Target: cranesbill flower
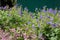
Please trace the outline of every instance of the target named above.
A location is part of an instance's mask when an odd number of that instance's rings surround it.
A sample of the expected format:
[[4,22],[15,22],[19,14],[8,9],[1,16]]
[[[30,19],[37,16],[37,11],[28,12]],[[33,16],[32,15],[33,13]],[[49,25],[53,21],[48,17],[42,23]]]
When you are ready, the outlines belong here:
[[54,24],[51,22],[47,22],[47,24]]
[[42,17],[44,16],[40,15],[40,19],[44,18]]
[[32,20],[33,19],[36,17],[32,16]]
[[50,13],[56,14],[57,12],[57,10],[53,10],[51,7],[48,11]]
[[3,9],[7,9],[8,6],[4,6],[6,7],[3,7]]
[[57,27],[57,24],[52,24],[52,27]]
[[51,21],[53,21],[53,17],[47,16]]
[[50,16],[47,16],[47,18],[50,18]]
[[53,13],[53,9],[51,7],[48,11],[49,13]]

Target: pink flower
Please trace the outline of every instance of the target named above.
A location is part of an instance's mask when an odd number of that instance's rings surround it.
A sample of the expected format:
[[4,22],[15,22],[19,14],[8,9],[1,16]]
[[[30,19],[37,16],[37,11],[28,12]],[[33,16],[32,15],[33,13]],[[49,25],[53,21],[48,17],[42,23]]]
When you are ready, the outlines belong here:
[[23,33],[24,40],[26,40],[28,37],[26,33]]
[[20,33],[15,33],[15,37],[19,37],[20,35]]

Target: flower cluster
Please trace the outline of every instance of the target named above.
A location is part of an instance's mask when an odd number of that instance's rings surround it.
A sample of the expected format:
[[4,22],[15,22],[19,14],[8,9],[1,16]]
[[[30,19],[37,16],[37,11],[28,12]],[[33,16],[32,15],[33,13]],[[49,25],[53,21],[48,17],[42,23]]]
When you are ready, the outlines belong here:
[[[0,29],[1,27],[0,32],[0,40],[60,40],[59,36],[60,38],[60,20],[59,16],[60,18],[60,14],[59,10],[54,10],[50,8],[51,9],[39,11],[33,12],[29,12],[27,8],[24,9],[24,10],[20,7],[21,8],[17,8],[13,7],[11,10],[0,10]],[[5,9],[7,7],[3,8]]]

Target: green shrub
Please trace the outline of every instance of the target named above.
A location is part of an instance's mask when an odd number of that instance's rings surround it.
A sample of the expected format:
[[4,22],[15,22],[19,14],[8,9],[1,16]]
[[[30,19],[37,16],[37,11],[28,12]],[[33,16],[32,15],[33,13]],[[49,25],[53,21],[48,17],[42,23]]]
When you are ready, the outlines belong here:
[[[56,14],[53,13],[51,13],[49,11],[43,12],[43,11],[38,11],[37,14],[36,13],[29,12],[27,10],[21,10],[21,7],[17,9],[16,8],[12,8],[12,10],[9,11],[5,11],[4,10],[2,11],[2,10],[0,10],[0,28],[2,28],[3,30],[9,30],[10,28],[15,28],[17,30],[18,27],[23,30],[21,30],[22,31],[22,33],[27,33],[28,36],[32,36],[33,34],[36,35],[36,40],[40,39],[39,40],[43,38],[44,40],[60,40],[59,36],[60,37],[60,25],[59,24],[60,24],[60,18],[59,18],[60,16],[59,12],[56,12]],[[34,37],[29,37],[30,39]],[[21,37],[18,40],[21,39]],[[17,31],[18,32],[18,31]],[[22,38],[23,39],[23,38]]]

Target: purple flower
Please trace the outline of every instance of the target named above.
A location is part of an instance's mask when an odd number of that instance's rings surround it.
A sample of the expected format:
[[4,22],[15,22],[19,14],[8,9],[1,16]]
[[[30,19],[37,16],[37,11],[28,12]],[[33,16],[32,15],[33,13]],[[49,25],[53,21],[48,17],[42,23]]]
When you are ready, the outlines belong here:
[[42,17],[44,16],[40,15],[40,19],[44,18]]
[[53,13],[53,9],[51,7],[48,11],[49,13]]
[[49,18],[50,18],[50,16],[46,16]]
[[52,27],[57,27],[57,24],[52,24]]
[[53,10],[51,7],[48,11],[50,13],[56,14],[57,12],[57,10]]
[[47,16],[52,22],[53,18],[54,17]]
[[33,19],[36,17],[32,16]]
[[47,22],[47,24],[52,24],[52,22]]
[[57,12],[57,10],[53,10],[53,14],[56,14]]
[[3,9],[7,9],[7,6],[6,6],[4,7],[3,8]]

